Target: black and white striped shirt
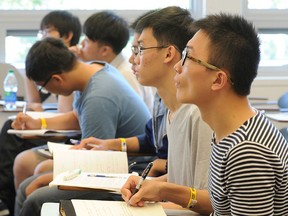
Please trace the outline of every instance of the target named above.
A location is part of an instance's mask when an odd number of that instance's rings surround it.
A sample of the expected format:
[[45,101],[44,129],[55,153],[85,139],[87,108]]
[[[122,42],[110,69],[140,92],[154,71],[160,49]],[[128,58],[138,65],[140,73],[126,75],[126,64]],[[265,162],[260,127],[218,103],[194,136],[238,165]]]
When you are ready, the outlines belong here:
[[269,122],[265,116],[259,112],[254,116],[245,122],[239,129],[222,140],[217,144],[213,140],[210,164],[209,191],[214,212],[212,215],[273,215],[288,215],[288,144],[279,131]]

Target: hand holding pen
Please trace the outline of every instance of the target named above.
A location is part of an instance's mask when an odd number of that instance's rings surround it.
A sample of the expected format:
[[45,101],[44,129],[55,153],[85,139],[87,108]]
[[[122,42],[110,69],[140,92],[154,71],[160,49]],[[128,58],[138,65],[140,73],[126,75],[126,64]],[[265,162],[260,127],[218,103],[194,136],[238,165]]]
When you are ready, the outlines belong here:
[[141,187],[144,180],[145,180],[153,165],[153,162],[150,162],[147,166],[142,173],[141,178],[140,176],[140,180],[136,186],[135,190],[132,192],[132,196],[131,197],[137,193]]
[[[153,163],[149,163],[145,170],[143,172],[140,178],[140,180],[138,176],[130,176],[126,182],[123,186],[121,190],[122,194],[122,198],[128,203],[133,206],[142,206],[144,205],[144,201],[142,200],[146,200],[145,195],[146,197],[146,185],[150,185],[146,183],[151,182],[147,180],[147,181],[144,182],[144,181],[147,176],[153,165]],[[143,186],[141,185],[145,185],[145,187],[141,190],[139,189]],[[148,187],[148,192],[149,194],[151,190]]]

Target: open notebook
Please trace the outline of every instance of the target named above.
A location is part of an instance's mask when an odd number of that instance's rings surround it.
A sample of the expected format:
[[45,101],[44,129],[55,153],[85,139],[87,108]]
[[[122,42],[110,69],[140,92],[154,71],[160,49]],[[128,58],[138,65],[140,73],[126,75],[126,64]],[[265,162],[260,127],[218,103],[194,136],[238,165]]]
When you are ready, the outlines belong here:
[[40,136],[58,136],[73,137],[81,134],[81,131],[79,130],[58,130],[48,129],[30,130],[18,130],[10,129],[6,132],[9,134],[13,134],[17,135],[21,137]]
[[[60,189],[74,189],[79,188],[86,189],[88,188],[93,189],[97,189],[114,191],[119,193],[122,186],[126,181],[129,176],[128,171],[128,161],[126,152],[110,151],[79,150],[65,150],[53,149],[53,161],[54,165],[53,172],[53,180],[50,184],[50,186],[56,185],[60,187]],[[65,178],[76,171],[76,175],[71,178]],[[76,170],[81,170],[79,172]]]
[[121,215],[130,216],[145,216],[149,215],[154,216],[154,215],[161,216],[167,216],[162,207],[159,203],[146,203],[144,207],[133,207],[122,201],[109,201],[87,200],[60,200],[60,206],[59,211],[62,216],[66,215],[73,216],[95,216],[93,215],[102,216],[117,216]]

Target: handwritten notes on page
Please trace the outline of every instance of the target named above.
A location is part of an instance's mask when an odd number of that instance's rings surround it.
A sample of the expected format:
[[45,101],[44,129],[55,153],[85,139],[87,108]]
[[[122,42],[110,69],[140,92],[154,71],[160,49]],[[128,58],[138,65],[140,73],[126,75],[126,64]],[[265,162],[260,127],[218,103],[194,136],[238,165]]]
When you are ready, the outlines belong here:
[[87,200],[72,200],[72,201],[76,215],[87,216],[95,216],[93,215],[102,216],[117,216],[121,215],[130,216],[145,216],[149,215],[166,216],[166,215],[162,207],[159,203],[148,203],[143,207],[134,207],[127,205],[127,203],[119,201],[109,201]]

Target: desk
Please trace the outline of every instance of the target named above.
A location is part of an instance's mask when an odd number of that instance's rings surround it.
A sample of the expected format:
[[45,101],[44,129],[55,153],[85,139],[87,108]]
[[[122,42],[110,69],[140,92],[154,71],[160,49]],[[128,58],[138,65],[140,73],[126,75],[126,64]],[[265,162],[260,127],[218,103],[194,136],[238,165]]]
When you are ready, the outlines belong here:
[[[45,203],[42,205],[41,212],[41,216],[59,216],[59,204],[57,203]],[[188,210],[178,210],[168,209],[164,209],[164,210],[167,215],[168,216],[199,216],[199,214],[193,212]]]
[[281,129],[287,127],[288,127],[288,112],[266,112],[265,114],[268,119],[279,129]]

